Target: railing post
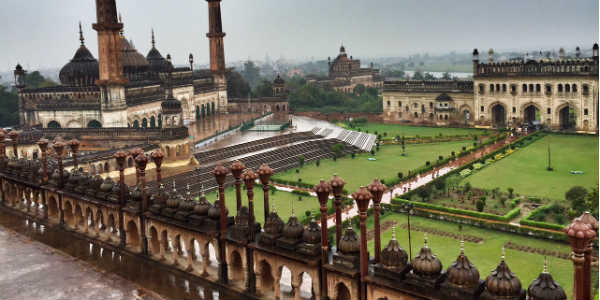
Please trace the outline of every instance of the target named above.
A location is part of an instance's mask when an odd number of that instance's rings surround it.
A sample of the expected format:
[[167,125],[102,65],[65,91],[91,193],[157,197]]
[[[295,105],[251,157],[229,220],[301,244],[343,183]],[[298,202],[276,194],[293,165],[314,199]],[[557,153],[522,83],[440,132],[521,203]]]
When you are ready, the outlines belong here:
[[270,191],[269,182],[270,178],[273,173],[273,170],[266,164],[262,164],[260,168],[259,168],[257,172],[259,176],[262,186],[263,184],[264,204],[264,215],[265,221],[269,213],[269,189]]
[[118,151],[113,155],[116,160],[119,170],[119,185],[120,190],[119,203],[119,225],[120,241],[121,247],[126,247],[126,234],[124,229],[125,227],[123,223],[124,218],[123,217],[123,212],[122,208],[126,205],[125,194],[124,171],[125,161],[128,155],[125,151]]
[[228,279],[227,268],[226,253],[225,249],[226,245],[227,218],[226,211],[226,202],[224,188],[226,177],[229,172],[229,170],[221,165],[218,165],[213,171],[213,175],[214,175],[218,185],[220,215],[219,251],[219,281],[223,284],[228,284]]
[[365,280],[368,273],[368,260],[366,232],[366,227],[367,211],[370,201],[373,197],[371,193],[363,186],[359,188],[359,190],[352,195],[353,199],[355,200],[358,207],[359,212],[360,226],[360,235],[361,239],[360,246],[360,283],[361,281],[360,289],[361,299],[365,300],[367,299],[366,286]]
[[336,174],[332,178],[329,183],[332,188],[334,196],[335,213],[336,231],[336,247],[340,247],[339,246],[340,239],[342,235],[342,228],[341,205],[341,198],[345,181]]
[[236,212],[240,213],[239,212],[241,208],[242,204],[241,195],[241,178],[242,172],[245,168],[245,166],[242,162],[238,161],[235,161],[231,166],[231,170],[232,174],[235,179],[236,195]]
[[[254,194],[253,190],[255,181],[259,176],[250,169],[246,169],[246,171],[242,175],[247,191],[249,210],[249,219],[248,221],[249,235],[248,239],[249,243],[254,241],[255,237],[255,230],[254,232],[255,224],[254,199]],[[247,292],[252,294],[256,294],[256,276],[254,272],[254,262],[253,249],[249,247],[246,247],[246,257],[247,265],[246,269],[247,273]]]
[[375,244],[375,262],[378,263],[380,262],[381,245],[380,228],[380,220],[381,202],[383,195],[387,189],[385,185],[383,185],[379,179],[375,179],[367,188],[373,197],[374,214]]
[[323,300],[327,299],[327,276],[324,267],[328,262],[328,253],[327,224],[327,204],[329,195],[332,190],[331,185],[323,180],[320,180],[320,183],[314,187],[314,190],[317,194],[320,206],[321,218],[321,249],[322,247],[321,256],[321,284],[320,288],[321,294],[321,299]]
[[145,220],[145,214],[148,208],[148,202],[146,192],[146,188],[145,171],[148,160],[147,156],[142,152],[136,156],[135,161],[137,165],[137,169],[139,170],[139,174],[141,182],[142,203],[142,207],[140,215],[139,214],[140,220],[140,230],[142,238],[142,254],[148,255],[148,243],[146,235]]

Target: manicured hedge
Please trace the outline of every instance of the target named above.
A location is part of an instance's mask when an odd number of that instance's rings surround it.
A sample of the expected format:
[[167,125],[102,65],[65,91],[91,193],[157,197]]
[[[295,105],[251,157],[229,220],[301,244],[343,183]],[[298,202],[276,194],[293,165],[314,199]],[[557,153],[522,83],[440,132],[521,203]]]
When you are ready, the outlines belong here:
[[403,204],[412,203],[416,207],[424,208],[434,210],[473,217],[491,220],[498,221],[507,222],[516,217],[520,212],[520,208],[516,207],[503,216],[487,213],[469,210],[460,209],[426,203],[423,202],[411,201],[403,199],[393,199],[392,204],[400,205]]
[[553,203],[541,206],[529,213],[529,215],[522,219],[518,222],[522,225],[537,227],[554,230],[562,230],[565,226],[558,224],[539,221],[534,221],[533,218],[540,214],[544,213],[548,210],[552,208]]

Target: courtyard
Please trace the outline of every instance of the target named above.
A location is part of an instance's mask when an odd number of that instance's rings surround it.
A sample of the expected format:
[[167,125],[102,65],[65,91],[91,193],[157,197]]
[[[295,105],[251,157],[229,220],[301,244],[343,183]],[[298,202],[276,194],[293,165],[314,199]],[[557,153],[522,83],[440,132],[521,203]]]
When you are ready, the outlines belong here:
[[337,123],[339,126],[358,131],[381,134],[383,136],[385,132],[387,137],[404,136],[407,138],[411,137],[422,136],[453,136],[476,135],[480,135],[486,133],[487,130],[471,128],[460,128],[438,127],[417,126],[394,124],[389,124],[366,122],[368,123],[359,123],[354,126],[354,128],[350,128],[347,123]]

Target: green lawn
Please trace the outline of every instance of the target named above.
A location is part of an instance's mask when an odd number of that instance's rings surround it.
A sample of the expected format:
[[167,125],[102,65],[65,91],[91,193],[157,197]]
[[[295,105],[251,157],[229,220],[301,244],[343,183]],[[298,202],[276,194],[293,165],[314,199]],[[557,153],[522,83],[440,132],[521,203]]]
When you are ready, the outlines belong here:
[[[319,203],[317,197],[310,197],[302,196],[302,201],[298,201],[298,195],[289,192],[277,191],[273,194],[269,191],[269,201],[271,205],[275,204],[275,209],[284,222],[286,222],[291,214],[291,204],[294,200],[294,210],[299,219],[304,216],[306,210],[311,210],[313,211],[319,208]],[[264,224],[264,194],[261,187],[254,187],[254,197],[255,217],[257,222]],[[229,211],[229,215],[233,216],[237,215],[236,211],[236,195],[234,187],[230,187],[225,190],[226,205]],[[242,206],[248,206],[248,199],[245,189],[242,188]],[[206,194],[207,200],[214,204],[216,197],[216,192]]]
[[[463,180],[462,184],[469,181],[474,187],[487,188],[500,187],[504,192],[509,187],[513,187],[516,193],[523,195],[543,197],[561,200],[567,190],[576,185],[580,185],[588,189],[597,185],[598,181],[598,137],[563,135],[548,135],[540,140],[481,170]],[[555,171],[547,171],[548,151],[548,144],[551,148],[551,164]],[[584,175],[576,175],[570,174],[571,169],[583,171]]]
[[[469,242],[465,242],[465,253],[469,259],[478,269],[483,281],[500,262],[502,244],[509,241],[528,246],[569,253],[571,248],[566,244],[484,229],[463,225],[462,233],[484,238],[483,242],[479,244]],[[511,269],[519,278],[524,289],[528,287],[543,269],[544,256],[510,249],[505,249],[506,261]],[[428,234],[429,246],[434,254],[441,260],[444,270],[456,260],[460,250],[460,241],[451,238]],[[568,298],[572,298],[573,274],[572,261],[548,256],[548,268],[554,279],[564,288]],[[411,221],[411,226],[417,226],[433,228],[444,231],[458,233],[458,224],[412,216]],[[423,232],[411,230],[413,257],[417,255],[423,244]],[[397,239],[402,247],[408,252],[408,231],[397,227]],[[396,220],[398,225],[406,223],[406,215],[396,214],[388,214],[381,221]],[[391,229],[382,234],[382,250],[391,238]],[[368,245],[369,252],[374,256],[374,241],[371,240]],[[372,217],[369,217],[367,228],[372,229]]]
[[[387,137],[403,136],[408,137],[415,137],[416,135],[423,136],[437,136],[441,133],[445,136],[463,135],[472,134],[483,134],[485,130],[469,128],[455,128],[433,127],[416,126],[393,124],[371,123],[367,123],[356,126],[353,130],[359,130],[363,132],[367,131],[370,133],[375,133],[376,131],[383,136],[384,132],[387,132]],[[340,122],[338,125],[348,128],[346,124]]]
[[[296,173],[296,169],[292,169],[276,175],[277,178],[287,180],[296,181],[299,179],[306,183],[317,184],[320,179],[324,179],[329,180],[335,172],[346,181],[345,189],[350,192],[354,192],[362,185],[367,185],[377,178],[383,179],[396,177],[398,172],[403,172],[404,175],[408,174],[408,171],[424,165],[428,161],[433,162],[437,160],[439,155],[447,157],[454,151],[458,153],[462,147],[470,145],[472,141],[462,141],[458,142],[453,142],[434,144],[412,144],[406,146],[406,150],[407,156],[401,156],[402,151],[401,146],[395,145],[387,145],[381,146],[380,151],[373,156],[369,153],[363,153],[359,154],[353,159],[349,156],[334,161],[331,159],[321,161],[318,168],[314,162],[299,169],[301,173]],[[377,161],[369,161],[368,157],[375,157]]]

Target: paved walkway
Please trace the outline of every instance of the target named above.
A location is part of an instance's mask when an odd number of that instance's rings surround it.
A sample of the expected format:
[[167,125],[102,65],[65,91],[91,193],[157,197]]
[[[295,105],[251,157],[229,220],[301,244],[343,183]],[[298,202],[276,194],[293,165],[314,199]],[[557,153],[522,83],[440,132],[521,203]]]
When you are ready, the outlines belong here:
[[80,260],[4,227],[0,226],[0,266],[2,266],[0,274],[0,298],[7,299],[141,299],[158,298],[154,294],[150,296],[142,289],[136,285],[114,274],[97,270],[90,265]]

